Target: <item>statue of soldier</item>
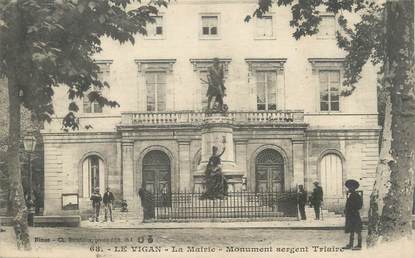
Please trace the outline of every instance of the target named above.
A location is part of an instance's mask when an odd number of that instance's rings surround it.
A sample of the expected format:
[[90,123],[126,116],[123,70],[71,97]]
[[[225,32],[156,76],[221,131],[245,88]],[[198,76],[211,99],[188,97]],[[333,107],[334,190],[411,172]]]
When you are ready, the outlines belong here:
[[[208,91],[207,89],[208,105],[207,110],[209,111],[214,110],[222,112],[225,111],[225,107],[223,101],[225,95],[224,76],[224,72],[223,67],[220,63],[219,58],[213,58],[213,65],[208,69],[208,73],[207,77],[208,81]],[[214,96],[214,103],[217,103],[217,109],[214,104],[212,107],[212,100]]]

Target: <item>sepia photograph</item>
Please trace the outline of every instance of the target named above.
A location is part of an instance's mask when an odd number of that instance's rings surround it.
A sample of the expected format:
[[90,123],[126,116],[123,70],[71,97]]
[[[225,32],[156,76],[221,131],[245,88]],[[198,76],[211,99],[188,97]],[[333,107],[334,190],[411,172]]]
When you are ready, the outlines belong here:
[[414,0],[0,0],[0,258],[89,257],[330,257],[415,258],[415,85]]

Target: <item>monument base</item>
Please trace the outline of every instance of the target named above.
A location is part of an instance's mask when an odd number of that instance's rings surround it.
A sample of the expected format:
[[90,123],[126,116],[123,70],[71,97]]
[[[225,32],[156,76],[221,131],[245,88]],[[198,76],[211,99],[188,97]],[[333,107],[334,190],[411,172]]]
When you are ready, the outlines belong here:
[[198,167],[196,172],[194,175],[194,179],[195,191],[199,191],[204,192],[206,189],[205,185],[206,167],[210,158],[213,154],[213,147],[217,147],[217,151],[216,155],[220,155],[222,172],[228,183],[228,191],[238,191],[242,190],[242,178],[244,175],[242,170],[235,164],[233,133],[233,119],[225,113],[207,113],[202,126],[202,160]]

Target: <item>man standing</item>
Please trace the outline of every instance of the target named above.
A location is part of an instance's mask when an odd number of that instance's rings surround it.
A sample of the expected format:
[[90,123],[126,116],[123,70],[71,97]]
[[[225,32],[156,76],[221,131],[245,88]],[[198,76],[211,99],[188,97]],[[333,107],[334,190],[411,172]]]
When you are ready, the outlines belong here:
[[93,194],[91,195],[90,199],[92,202],[92,206],[94,210],[95,216],[95,221],[97,222],[99,221],[99,217],[100,207],[102,199],[100,192],[99,194],[99,189],[100,188],[96,187]]
[[[345,233],[350,233],[349,242],[343,249],[361,250],[362,246],[362,233],[361,235],[362,227],[362,222],[359,211],[363,205],[362,197],[355,191],[359,187],[359,183],[355,180],[351,179],[345,182],[345,185],[348,189],[348,194],[345,209]],[[353,247],[354,237],[354,233],[356,233],[358,237],[358,241],[357,246]]]
[[103,201],[105,212],[105,221],[107,221],[108,215],[107,217],[109,211],[110,221],[113,222],[112,211],[112,207],[114,199],[113,193],[111,192],[109,186],[108,188],[107,186],[106,191],[103,196]]
[[307,202],[307,194],[305,190],[304,189],[303,185],[299,185],[298,188],[299,188],[297,194],[297,198],[298,206],[301,218],[301,220],[306,220],[305,206]]
[[311,201],[314,208],[315,214],[315,220],[320,220],[320,210],[321,204],[323,200],[323,192],[322,187],[319,186],[319,182],[315,181],[314,183],[314,187],[311,198]]

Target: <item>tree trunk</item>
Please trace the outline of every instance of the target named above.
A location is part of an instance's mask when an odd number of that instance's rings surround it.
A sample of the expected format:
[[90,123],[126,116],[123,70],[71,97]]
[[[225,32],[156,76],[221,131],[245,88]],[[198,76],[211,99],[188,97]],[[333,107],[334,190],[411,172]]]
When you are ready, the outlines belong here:
[[380,220],[385,203],[384,204],[384,199],[389,191],[389,184],[391,171],[388,164],[392,161],[391,150],[392,133],[391,129],[392,117],[391,110],[392,112],[392,105],[390,96],[387,96],[385,105],[384,120],[383,128],[381,138],[381,146],[378,165],[376,171],[376,179],[370,199],[368,233],[367,243],[369,247],[376,245],[379,239],[380,233]]
[[[382,146],[381,159],[377,170],[378,174],[372,195],[369,216],[369,230],[368,245],[372,246],[381,241],[391,241],[409,237],[412,232],[412,223],[413,187],[415,144],[415,95],[413,81],[410,80],[414,49],[413,32],[413,17],[414,5],[413,1],[401,0],[387,3],[386,8],[386,45],[385,78],[390,87],[390,105],[384,116],[390,120],[385,123]],[[392,135],[389,140],[388,134]]]
[[16,236],[16,241],[18,249],[30,250],[31,248],[28,229],[28,213],[25,201],[24,193],[22,185],[19,155],[19,150],[21,139],[20,108],[21,106],[18,87],[14,73],[17,71],[12,71],[8,76],[9,113],[9,130],[8,147],[7,160],[10,184],[10,199],[12,203],[12,214],[14,218],[14,229]]

